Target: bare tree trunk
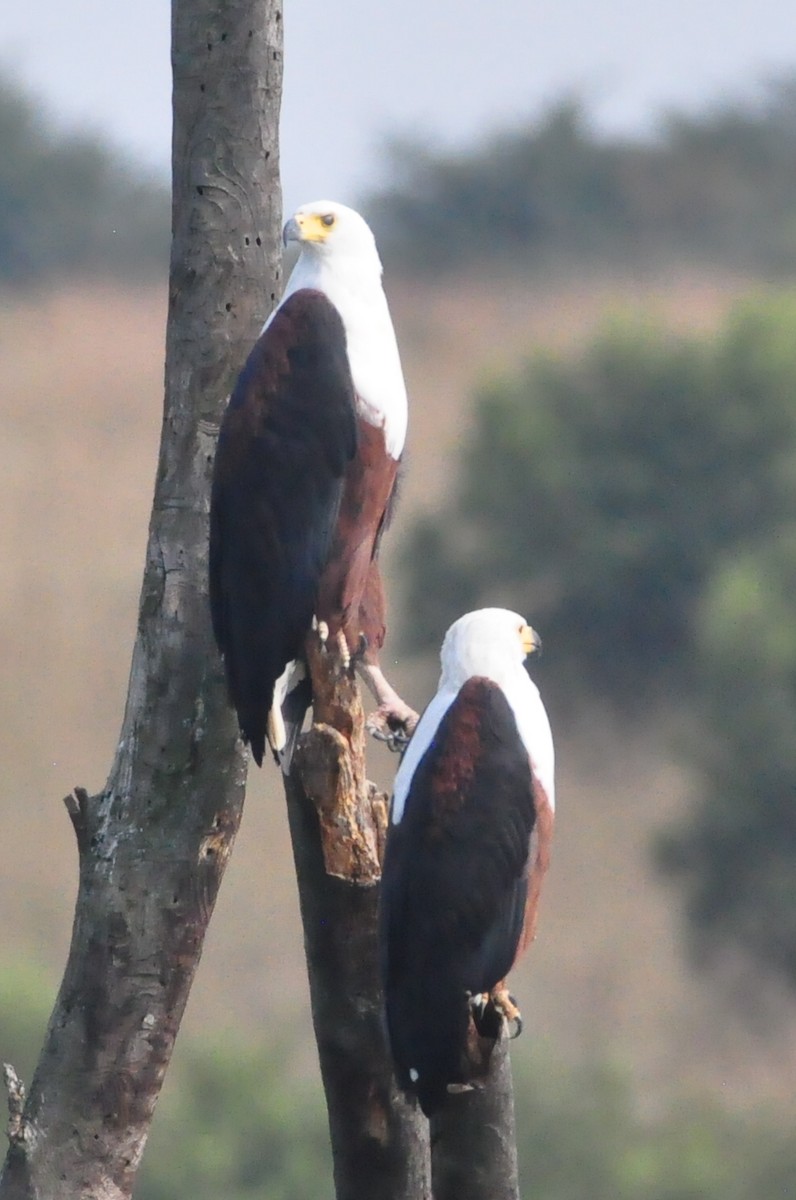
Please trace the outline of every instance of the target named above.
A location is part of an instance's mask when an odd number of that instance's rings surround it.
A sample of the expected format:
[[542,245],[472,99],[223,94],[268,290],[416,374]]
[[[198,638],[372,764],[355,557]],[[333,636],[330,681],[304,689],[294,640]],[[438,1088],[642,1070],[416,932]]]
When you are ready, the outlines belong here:
[[330,1121],[337,1200],[431,1200],[498,1200],[519,1200],[513,1094],[508,1042],[504,1037],[495,1044],[482,1088],[450,1096],[430,1127],[416,1104],[407,1101],[397,1088],[384,1033],[378,957],[378,894],[388,809],[387,798],[366,782],[363,737],[363,714],[357,686],[350,678],[335,674],[311,647],[311,667],[315,697],[315,723],[297,749],[293,771],[285,786],[299,890],[315,1032]]
[[173,219],[164,421],[135,648],[122,733],[106,787],[95,797],[78,788],[67,801],[79,849],[79,888],[69,959],[26,1104],[14,1075],[8,1074],[11,1143],[0,1185],[1,1200],[123,1199],[129,1196],[201,950],[205,932],[241,815],[246,769],[209,626],[207,599],[207,518],[210,475],[217,428],[229,387],[278,291],[280,214],[277,138],[282,66],[280,5],[274,0],[174,0],[172,53],[174,74]]
[[368,784],[365,778],[363,712],[356,682],[335,674],[316,652],[311,655],[315,724],[298,748],[292,774],[285,784],[298,882],[315,1031],[329,1116],[337,1200],[429,1200],[431,1193],[427,1122],[418,1108],[406,1101],[397,1088],[384,1035],[378,957],[378,884],[387,816],[387,798]]
[[449,1097],[445,1107],[431,1119],[433,1200],[519,1200],[519,1193],[512,1079],[507,1039],[503,1038],[495,1046],[489,1062],[489,1073],[483,1088]]

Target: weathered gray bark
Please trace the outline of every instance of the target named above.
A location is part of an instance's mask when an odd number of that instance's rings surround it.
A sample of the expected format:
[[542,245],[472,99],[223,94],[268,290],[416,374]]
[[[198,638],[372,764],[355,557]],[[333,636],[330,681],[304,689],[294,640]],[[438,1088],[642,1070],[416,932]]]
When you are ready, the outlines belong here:
[[495,1046],[490,1058],[488,1076],[482,1089],[451,1096],[444,1107],[431,1121],[432,1185],[435,1200],[519,1200],[519,1193],[512,1079],[507,1040],[503,1038]]
[[428,1125],[419,1109],[405,1100],[396,1087],[383,1029],[378,952],[378,885],[387,815],[387,799],[365,781],[363,712],[356,682],[338,675],[314,653],[312,667],[315,698],[314,727],[300,745],[286,791],[304,931],[314,1025],[329,1116],[337,1200],[429,1200],[431,1194]]
[[136,640],[122,733],[106,787],[94,797],[79,789],[67,801],[79,847],[79,889],[69,959],[29,1095],[20,1114],[20,1090],[9,1080],[14,1133],[0,1185],[1,1200],[69,1200],[73,1197],[113,1200],[129,1197],[220,883],[240,819],[246,771],[209,626],[206,579],[208,494],[215,436],[228,389],[279,289],[278,121],[282,70],[281,10],[276,0],[174,0],[172,57],[174,70],[173,225],[163,429]]

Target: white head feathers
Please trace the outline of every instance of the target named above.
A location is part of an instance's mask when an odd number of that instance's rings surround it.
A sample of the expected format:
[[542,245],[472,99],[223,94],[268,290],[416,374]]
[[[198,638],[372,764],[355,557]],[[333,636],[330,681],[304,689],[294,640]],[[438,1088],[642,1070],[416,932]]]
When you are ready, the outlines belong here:
[[440,686],[460,688],[470,676],[485,676],[502,686],[504,680],[513,678],[522,665],[527,654],[540,646],[539,640],[520,614],[498,608],[486,608],[465,614],[447,630],[440,654],[442,669]]
[[282,302],[299,289],[310,288],[323,292],[338,310],[345,328],[348,354],[360,416],[374,426],[383,428],[387,450],[391,457],[398,460],[403,450],[407,424],[407,397],[394,330],[381,280],[382,267],[372,232],[362,216],[349,207],[332,201],[322,200],[302,205],[284,226],[284,243],[296,241],[300,249],[299,257],[287,283]]
[[310,258],[346,258],[357,261],[363,271],[375,272],[380,278],[382,269],[373,233],[363,217],[353,209],[337,202],[326,200],[319,200],[301,206],[284,226],[283,239],[286,245],[293,240],[299,243],[302,254]]

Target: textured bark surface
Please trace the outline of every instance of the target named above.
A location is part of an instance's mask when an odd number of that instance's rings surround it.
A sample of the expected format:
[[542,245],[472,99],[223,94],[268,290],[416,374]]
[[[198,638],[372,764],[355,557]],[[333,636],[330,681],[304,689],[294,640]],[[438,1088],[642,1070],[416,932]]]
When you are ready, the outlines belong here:
[[417,1107],[407,1102],[397,1089],[384,1034],[378,958],[378,884],[388,802],[365,779],[363,711],[356,682],[335,669],[333,657],[324,658],[311,646],[311,665],[315,695],[315,725],[298,746],[291,777],[286,780],[286,795],[297,873],[315,1032],[329,1115],[337,1200],[430,1200],[429,1126]]
[[513,1090],[507,1039],[502,1038],[495,1046],[490,1058],[488,1076],[482,1088],[449,1097],[444,1107],[431,1121],[433,1200],[519,1200]]
[[24,1109],[18,1114],[0,1187],[1,1198],[121,1200],[129,1195],[240,817],[247,771],[210,631],[207,598],[207,518],[210,475],[218,422],[232,381],[279,289],[279,201],[277,138],[282,62],[280,5],[271,0],[173,0],[174,191],[164,418],[136,641],[122,732],[107,784],[97,796],[79,789],[66,800],[79,848],[79,888],[69,960]]

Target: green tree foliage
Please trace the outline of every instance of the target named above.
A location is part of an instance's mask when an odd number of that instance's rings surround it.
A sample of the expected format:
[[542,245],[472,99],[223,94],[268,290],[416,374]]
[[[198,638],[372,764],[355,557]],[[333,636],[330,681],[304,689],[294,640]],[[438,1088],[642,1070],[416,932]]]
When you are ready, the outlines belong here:
[[[777,1200],[790,1194],[796,1173],[796,1153],[786,1113],[729,1114],[718,1105],[685,1097],[651,1120],[640,1119],[630,1085],[619,1073],[602,1065],[566,1069],[536,1054],[515,1056],[515,1085],[522,1194],[544,1200],[750,1200]],[[282,1036],[269,1047],[218,1037],[180,1043],[158,1109],[136,1189],[136,1200],[331,1200],[333,1193],[330,1157],[320,1087],[297,1081],[292,1059],[295,1046]],[[39,973],[0,965],[0,1060],[11,1061],[28,1080],[43,1033],[54,990]]]
[[579,100],[567,99],[551,107],[538,121],[506,131],[497,131],[475,147],[457,152],[438,151],[410,139],[387,144],[393,184],[370,199],[370,212],[381,246],[397,265],[418,270],[448,268],[497,259],[516,264],[547,258],[637,261],[696,254],[704,260],[782,272],[796,265],[796,79],[786,79],[768,86],[759,97],[692,116],[674,114],[663,117],[655,137],[641,140],[596,135]]
[[728,559],[715,573],[702,603],[698,622],[702,669],[699,692],[703,734],[695,755],[702,771],[701,797],[688,826],[663,840],[659,855],[664,868],[685,878],[689,893],[689,910],[695,950],[703,954],[716,941],[738,943],[756,962],[775,967],[796,988],[796,735],[796,525],[775,526],[760,546]]
[[290,1200],[331,1200],[334,1194],[328,1130],[320,1086],[296,1080],[292,1057],[296,1047],[283,1039],[269,1045],[252,1046],[230,1037],[201,1048],[195,1043],[178,1052],[158,1110],[136,1190],[136,1200]]
[[727,1112],[705,1098],[684,1097],[652,1119],[641,1118],[629,1084],[621,1074],[599,1063],[566,1070],[535,1057],[514,1068],[521,1195],[546,1200],[687,1200],[769,1200],[788,1195],[793,1183],[796,1155],[785,1127],[763,1113],[745,1117]]
[[14,1066],[23,1081],[29,1081],[37,1061],[54,995],[54,989],[44,972],[30,962],[9,963],[0,961],[0,1063],[9,1062]]
[[689,677],[695,649],[695,612],[718,561],[728,552],[756,544],[796,499],[794,475],[796,358],[796,299],[742,309],[716,341],[703,343],[636,325],[610,327],[574,362],[536,355],[515,377],[496,380],[477,395],[472,431],[465,448],[453,510],[423,519],[410,537],[405,558],[415,648],[437,644],[445,627],[459,612],[498,594],[529,613],[555,649],[557,676],[594,684],[609,701],[637,706],[639,689]]
[[0,229],[0,281],[30,281],[76,271],[114,273],[127,279],[145,276],[165,267],[167,261],[169,224],[168,191],[154,175],[136,168],[92,136],[58,133],[49,125],[38,105],[8,79],[0,79]]

